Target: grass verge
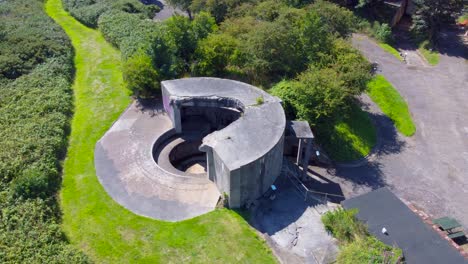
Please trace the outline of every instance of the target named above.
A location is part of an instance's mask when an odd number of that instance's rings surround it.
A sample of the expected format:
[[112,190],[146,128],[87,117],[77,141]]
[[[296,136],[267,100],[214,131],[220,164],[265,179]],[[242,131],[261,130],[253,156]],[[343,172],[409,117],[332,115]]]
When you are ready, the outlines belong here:
[[379,106],[383,113],[389,117],[394,123],[398,131],[399,131],[406,136],[410,136],[414,134],[416,130],[416,128],[409,111],[407,103],[405,101],[395,88],[381,75],[376,75],[372,81],[368,83],[368,94],[373,101]]
[[269,263],[276,262],[270,250],[241,217],[233,211],[222,209],[190,220],[174,223],[153,220],[135,215],[114,202],[106,193],[98,181],[94,171],[93,152],[95,144],[130,102],[129,92],[124,88],[121,70],[120,52],[106,42],[99,32],[83,26],[64,11],[60,0],[47,0],[46,11],[58,24],[62,26],[70,38],[75,49],[75,61],[76,73],[74,85],[75,110],[72,122],[67,156],[64,165],[63,184],[60,197],[63,214],[63,228],[71,243],[80,248],[97,263],[240,263]]
[[397,58],[398,60],[403,61],[403,59],[400,55],[400,52],[390,45],[385,43],[379,42],[378,41],[378,45],[387,52],[391,54]]
[[357,104],[353,104],[349,111],[340,119],[333,123],[324,125],[317,126],[320,143],[334,161],[343,162],[356,160],[364,157],[369,154],[376,143],[377,139],[376,130],[367,112],[364,112]]
[[340,251],[336,263],[343,264],[366,263],[404,263],[402,259],[403,255],[402,250],[398,248],[389,246],[385,244],[369,234],[366,226],[355,218],[357,210],[346,210],[341,209],[328,212],[322,216],[322,221],[325,227],[340,243]]
[[430,65],[436,65],[439,63],[440,55],[437,51],[433,50],[431,51],[430,45],[428,41],[423,41],[419,46],[418,50],[423,56]]

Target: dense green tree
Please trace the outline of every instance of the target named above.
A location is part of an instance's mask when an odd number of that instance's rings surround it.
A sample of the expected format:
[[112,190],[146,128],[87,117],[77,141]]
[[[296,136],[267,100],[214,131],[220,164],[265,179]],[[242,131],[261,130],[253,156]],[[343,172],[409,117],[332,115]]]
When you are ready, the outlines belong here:
[[346,102],[347,96],[343,89],[343,81],[341,81],[337,72],[330,68],[320,69],[312,68],[301,74],[295,81],[284,81],[279,83],[272,89],[272,93],[280,97],[284,102],[286,106],[286,110],[289,115],[301,119],[306,120],[314,125],[336,114],[340,108],[344,106]]
[[235,62],[239,53],[238,47],[239,43],[235,38],[225,34],[211,34],[209,37],[200,41],[195,54],[195,62],[192,68],[193,68],[192,74],[199,76],[223,76],[227,73],[226,69],[229,64]]
[[142,52],[138,52],[131,57],[124,63],[123,68],[123,76],[128,88],[137,96],[143,96],[143,97],[151,95],[158,94],[160,87],[160,76],[157,71],[153,68],[152,61],[150,57]]
[[412,17],[413,19],[413,23],[412,30],[421,37],[427,37],[432,43],[437,42],[438,34],[443,23],[454,22],[456,17],[459,15],[463,7],[463,0],[413,0],[416,10]]

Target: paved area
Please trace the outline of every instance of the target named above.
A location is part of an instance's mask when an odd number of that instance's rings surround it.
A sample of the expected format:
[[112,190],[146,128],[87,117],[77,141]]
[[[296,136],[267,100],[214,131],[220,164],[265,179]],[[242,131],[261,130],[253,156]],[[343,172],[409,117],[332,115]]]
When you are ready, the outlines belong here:
[[120,204],[129,210],[137,214],[153,218],[170,221],[178,221],[194,217],[208,212],[214,209],[218,201],[220,194],[214,183],[207,178],[193,177],[175,174],[165,170],[153,161],[152,150],[154,142],[164,133],[172,129],[172,124],[169,118],[162,110],[162,101],[152,105],[140,105],[134,101],[99,141],[96,145],[94,154],[96,173],[100,182],[109,195]]
[[148,0],[154,4],[155,4],[161,8],[161,10],[157,13],[155,15],[153,19],[157,21],[161,21],[165,20],[169,18],[175,14],[186,16],[186,13],[179,9],[180,8],[175,8],[170,5],[164,0]]
[[321,215],[336,206],[330,203],[323,203],[313,199],[304,200],[304,194],[299,192],[283,172],[276,182],[277,190],[274,201],[266,197],[260,200],[259,203],[252,213],[251,224],[258,230],[263,233],[271,247],[281,263],[311,263],[316,264],[333,263],[336,259],[338,252],[338,243],[331,235],[327,233],[321,221]]
[[426,65],[406,65],[381,49],[374,42],[359,34],[353,37],[353,43],[370,61],[379,63],[381,72],[395,87],[407,101],[417,128],[416,134],[408,138],[397,133],[391,123],[367,97],[363,99],[379,129],[380,145],[369,162],[357,167],[322,168],[312,167],[315,172],[341,185],[346,196],[354,196],[382,186],[389,186],[401,198],[413,203],[434,217],[450,216],[456,218],[468,229],[468,80],[467,47],[453,42],[456,32],[448,32],[444,36],[442,52],[439,65],[433,67]]

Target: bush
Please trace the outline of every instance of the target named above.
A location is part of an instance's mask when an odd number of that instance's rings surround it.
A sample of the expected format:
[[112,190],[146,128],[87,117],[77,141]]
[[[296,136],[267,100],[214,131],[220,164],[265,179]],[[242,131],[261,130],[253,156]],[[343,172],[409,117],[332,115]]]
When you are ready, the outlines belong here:
[[326,230],[333,234],[333,236],[341,242],[350,242],[358,238],[363,238],[368,235],[366,227],[362,223],[358,221],[355,217],[358,211],[356,210],[347,210],[339,209],[334,211],[330,211],[326,213],[322,216],[322,221],[324,225]]
[[13,1],[3,1],[0,6],[0,88],[0,173],[0,263],[88,263],[87,257],[67,244],[66,238],[60,230],[60,211],[55,196],[60,183],[60,159],[64,157],[66,150],[69,121],[72,111],[72,102],[71,83],[73,75],[72,46],[65,33],[43,11],[43,1],[17,0]]
[[94,28],[98,26],[98,21],[100,16],[108,11],[121,11],[126,13],[135,14],[139,14],[146,18],[151,18],[158,10],[159,12],[159,7],[152,5],[146,5],[142,4],[139,0],[98,0],[64,0],[64,4],[65,8],[69,11],[71,15],[84,24],[90,27]]
[[21,175],[15,178],[11,184],[10,188],[12,192],[14,198],[26,198],[24,199],[39,198],[46,199],[55,193],[58,189],[60,183],[59,178],[57,171],[52,171],[49,169],[43,170],[36,168],[29,168],[24,170]]
[[369,235],[368,237],[357,239],[353,242],[346,245],[342,248],[337,258],[336,262],[339,264],[372,263],[393,264],[400,263],[404,263],[402,259],[403,254],[401,249],[394,247],[388,246],[374,237]]
[[236,56],[239,52],[237,48],[238,44],[237,39],[225,34],[211,34],[209,37],[199,42],[198,46],[195,53],[195,62],[192,68],[192,74],[198,76],[223,76],[227,73],[226,69],[230,62],[236,61]]
[[348,37],[353,31],[357,29],[357,25],[358,23],[357,19],[351,11],[345,8],[329,2],[321,0],[319,0],[309,7],[314,10],[319,14],[321,18],[323,23],[330,33],[337,34],[342,37]]
[[129,38],[132,34],[132,32],[139,31],[139,25],[141,21],[141,16],[135,14],[131,14],[127,13],[117,10],[112,10],[101,15],[99,19],[98,24],[99,29],[102,33],[107,41],[111,43],[115,46],[119,48],[124,39]]
[[378,21],[374,22],[372,29],[372,36],[378,40],[385,43],[392,43],[393,39],[391,28],[388,24],[384,23],[380,24]]
[[125,62],[123,68],[123,76],[128,88],[137,96],[147,96],[152,95],[159,94],[160,88],[160,83],[161,79],[157,71],[153,67],[151,59],[149,56],[141,52],[134,55]]

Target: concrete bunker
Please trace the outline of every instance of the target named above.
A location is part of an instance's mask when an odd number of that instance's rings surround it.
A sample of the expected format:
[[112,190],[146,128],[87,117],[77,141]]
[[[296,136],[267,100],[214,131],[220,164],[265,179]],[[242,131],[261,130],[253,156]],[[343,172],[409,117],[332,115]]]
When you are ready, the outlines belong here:
[[151,103],[141,107],[134,101],[98,142],[95,147],[94,157],[97,176],[104,188],[113,199],[136,214],[169,221],[178,221],[194,217],[211,211],[215,208],[220,196],[227,195],[230,207],[234,208],[248,205],[263,195],[270,187],[281,173],[284,150],[304,154],[303,160],[307,160],[306,149],[309,139],[296,131],[291,142],[307,143],[291,147],[285,140],[286,121],[285,114],[279,99],[253,86],[236,81],[216,78],[188,78],[162,82],[162,100],[156,99]]
[[[213,78],[189,78],[162,82],[162,89],[164,109],[172,120],[175,134],[185,136],[198,134],[202,139],[199,150],[206,154],[206,177],[215,183],[221,193],[227,194],[230,207],[240,207],[257,199],[271,186],[281,172],[283,153],[283,145],[286,122],[285,115],[279,99],[253,86],[236,81]],[[258,98],[263,98],[263,104],[257,104]]]

